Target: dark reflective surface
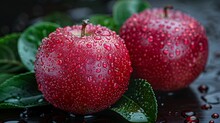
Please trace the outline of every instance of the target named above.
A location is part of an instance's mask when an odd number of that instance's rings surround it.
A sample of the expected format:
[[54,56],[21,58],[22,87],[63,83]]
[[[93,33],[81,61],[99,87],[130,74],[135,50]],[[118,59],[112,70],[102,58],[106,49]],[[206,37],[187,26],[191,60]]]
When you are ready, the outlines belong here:
[[[160,0],[149,0],[153,7],[161,7],[170,4],[174,6],[174,8],[181,10],[189,14],[197,19],[205,26],[209,40],[209,47],[210,51],[209,56],[209,60],[206,69],[193,84],[190,85],[190,87],[176,92],[156,92],[156,94],[158,101],[159,110],[157,123],[183,123],[187,120],[195,120],[195,122],[199,121],[199,123],[207,123],[211,122],[220,123],[220,118],[212,118],[213,113],[217,113],[220,114],[220,47],[220,20],[219,22],[220,14],[220,1],[216,0],[209,1],[203,0],[168,0],[164,1]],[[75,116],[66,112],[54,108],[50,106],[40,107],[28,109],[20,109],[22,110],[14,109],[0,110],[0,123],[4,122],[7,123],[27,123],[25,122],[32,123],[61,123],[65,122],[84,123],[127,123],[124,119],[115,113],[107,110],[93,115],[84,117],[80,116]],[[68,2],[59,6],[64,10],[68,10],[68,12],[74,16],[78,11],[83,13],[84,16],[88,16],[93,13],[109,12],[112,4],[112,2],[110,1],[99,2],[96,6],[93,0],[81,0],[83,1]],[[41,16],[47,13],[44,11],[51,11],[55,10],[58,6],[56,2],[52,2],[51,6],[46,10],[47,1],[42,0],[44,6],[40,6],[39,10],[43,10],[42,13],[37,13]],[[11,25],[7,23],[6,27],[1,25],[1,30],[2,34],[12,31]],[[29,21],[25,19],[26,15],[23,12],[23,16],[24,21]],[[8,18],[6,17],[13,18],[8,15],[3,17]],[[77,16],[76,20],[81,18]],[[58,4],[61,1],[57,0]],[[12,25],[15,23],[13,20]],[[28,12],[27,15],[31,15]]]

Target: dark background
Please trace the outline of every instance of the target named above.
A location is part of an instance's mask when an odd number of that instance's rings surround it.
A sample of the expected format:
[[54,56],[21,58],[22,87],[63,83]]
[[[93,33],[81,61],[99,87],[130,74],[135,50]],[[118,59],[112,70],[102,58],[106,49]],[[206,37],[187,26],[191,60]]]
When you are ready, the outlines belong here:
[[[188,110],[194,112],[196,117],[199,119],[200,123],[209,123],[210,120],[214,120],[216,123],[220,123],[220,118],[214,119],[210,116],[214,113],[220,113],[220,1],[218,0],[152,0],[148,0],[152,7],[162,7],[166,5],[173,5],[175,9],[177,9],[189,14],[201,22],[201,23],[206,29],[209,42],[209,59],[205,70],[194,83],[189,86],[191,87],[175,92],[156,92],[159,108],[158,119],[157,123],[183,123],[185,119],[181,114],[183,111]],[[41,17],[56,11],[64,12],[68,13],[75,23],[84,18],[86,18],[95,13],[104,13],[111,14],[112,5],[114,4],[115,0],[21,0],[17,1],[13,0],[9,0],[5,1],[0,1],[0,36],[13,32],[19,32],[23,30],[37,18]],[[39,119],[44,119],[37,113],[32,113],[36,111],[39,112],[47,112],[48,116],[50,122],[62,122],[62,118],[66,118],[66,113],[59,110],[56,110],[50,107],[46,108],[38,109],[31,109],[32,114],[31,116],[23,120],[29,122],[39,122]],[[108,123],[127,122],[120,117],[112,112],[104,111],[104,113],[95,114],[96,117],[85,121],[88,122],[94,122],[98,123],[104,122]],[[17,121],[24,118],[22,114],[27,110],[0,110],[0,120],[9,121]],[[207,93],[201,93],[197,88],[202,84],[207,85],[208,89]],[[205,110],[200,107],[205,104],[210,104],[213,108]],[[76,120],[72,118],[71,122],[76,122]]]

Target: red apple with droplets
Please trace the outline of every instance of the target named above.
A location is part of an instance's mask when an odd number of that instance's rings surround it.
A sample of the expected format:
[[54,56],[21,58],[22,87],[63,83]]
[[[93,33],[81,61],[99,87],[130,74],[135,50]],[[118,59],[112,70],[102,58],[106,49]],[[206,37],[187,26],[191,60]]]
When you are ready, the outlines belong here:
[[39,89],[43,94],[46,100],[56,107],[69,112],[83,115],[98,112],[109,107],[119,99],[127,89],[129,83],[130,75],[132,71],[130,58],[123,40],[114,32],[102,26],[83,23],[83,25],[77,25],[70,27],[59,28],[54,32],[50,33],[48,37],[44,38],[41,45],[38,50],[35,63],[36,79],[39,85]]
[[146,79],[152,86],[155,90],[168,91],[172,91],[181,89],[186,87],[195,80],[202,71],[203,71],[207,61],[208,53],[208,43],[207,38],[204,27],[196,20],[188,15],[180,11],[174,10],[170,10],[171,7],[165,7],[164,9],[160,8],[148,9],[138,14],[132,15],[123,25],[120,30],[120,36],[124,39],[130,55],[134,72],[134,77]]

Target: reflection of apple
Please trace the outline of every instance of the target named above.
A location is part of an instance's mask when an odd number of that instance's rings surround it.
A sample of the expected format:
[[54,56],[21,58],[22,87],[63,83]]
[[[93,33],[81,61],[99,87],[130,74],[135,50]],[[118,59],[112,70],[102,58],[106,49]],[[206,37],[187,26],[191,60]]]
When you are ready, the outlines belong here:
[[114,32],[104,27],[84,24],[83,26],[75,26],[62,28],[58,28],[55,32],[51,33],[46,39],[45,37],[38,51],[35,64],[36,78],[39,85],[39,89],[44,95],[46,100],[48,101],[56,107],[76,114],[88,114],[100,111],[107,108],[118,100],[126,90],[129,82],[130,74],[132,70],[129,55],[123,40]]
[[166,6],[164,9],[159,8],[153,9],[149,9],[144,11],[139,14],[135,14],[126,21],[120,30],[120,35],[125,41],[127,47],[131,56],[132,65],[134,70],[134,77],[139,78],[143,78],[147,80],[152,85],[155,90],[169,91],[176,90],[186,87],[194,80],[198,77],[198,76],[203,70],[205,66],[207,60],[208,52],[208,44],[207,39],[204,28],[198,21],[191,17],[179,11],[172,10],[168,10]]

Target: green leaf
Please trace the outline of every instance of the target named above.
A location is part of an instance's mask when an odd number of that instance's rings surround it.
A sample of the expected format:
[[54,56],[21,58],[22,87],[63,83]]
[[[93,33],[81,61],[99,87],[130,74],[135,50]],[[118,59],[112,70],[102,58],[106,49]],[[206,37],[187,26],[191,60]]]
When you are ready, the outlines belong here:
[[113,7],[113,18],[116,24],[120,26],[121,28],[121,26],[132,14],[141,12],[142,11],[150,6],[149,3],[143,0],[120,0],[116,1],[116,2]]
[[97,24],[95,25],[99,24],[108,28],[116,32],[118,32],[118,31],[120,27],[116,24],[111,16],[99,14],[100,15],[94,15],[90,17],[90,22],[93,24]]
[[146,82],[148,81],[141,79],[136,79],[132,81],[131,80],[129,87],[127,91],[117,103],[111,107],[111,111],[112,110],[119,114],[126,119],[131,122],[140,122],[151,123],[155,123],[157,116],[157,103],[155,95],[149,83]]
[[13,76],[15,75],[11,74],[1,73],[0,76],[0,84],[6,80],[12,77]]
[[54,30],[60,26],[58,25],[53,23],[45,22],[40,22],[42,23],[37,23],[31,26],[24,31],[19,39],[18,46],[18,52],[23,63],[28,69],[28,70],[32,71],[34,70],[34,66],[35,56],[37,52],[38,48],[39,47],[41,43],[43,38],[48,36],[51,32],[56,31]]
[[13,33],[0,38],[0,73],[11,73],[20,72],[18,71],[24,70],[24,66],[20,60],[18,53],[17,45],[20,34],[14,33]]
[[40,106],[48,104],[43,98],[43,96],[42,94],[38,89],[37,83],[35,79],[35,74],[30,72],[29,73],[25,73],[14,76],[1,83],[0,84],[0,109],[3,108],[25,108],[37,106]]
[[55,13],[52,13],[42,18],[42,21],[51,22],[58,24],[63,27],[66,26],[72,26],[74,24],[73,21],[69,15],[65,13],[57,12],[53,12]]

